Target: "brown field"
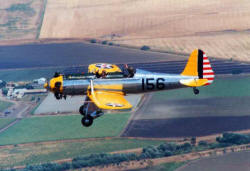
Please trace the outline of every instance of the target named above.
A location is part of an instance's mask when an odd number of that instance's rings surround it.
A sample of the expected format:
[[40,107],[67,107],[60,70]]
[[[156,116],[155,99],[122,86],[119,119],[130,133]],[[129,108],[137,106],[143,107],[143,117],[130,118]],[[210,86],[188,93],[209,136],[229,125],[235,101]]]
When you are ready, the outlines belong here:
[[101,1],[97,0],[87,0],[83,1],[75,0],[48,0],[40,37],[41,38],[96,38],[102,40],[108,40],[119,44],[135,46],[149,45],[152,49],[175,52],[188,53],[193,49],[198,47],[204,49],[209,56],[224,58],[231,58],[239,60],[250,60],[250,0],[244,0],[240,1],[234,0],[226,0],[222,1],[212,0],[140,0],[105,0]]
[[13,40],[28,39],[32,39],[34,40],[39,35],[42,19],[44,7],[45,0],[7,0],[9,1],[4,0],[0,0],[0,41]]

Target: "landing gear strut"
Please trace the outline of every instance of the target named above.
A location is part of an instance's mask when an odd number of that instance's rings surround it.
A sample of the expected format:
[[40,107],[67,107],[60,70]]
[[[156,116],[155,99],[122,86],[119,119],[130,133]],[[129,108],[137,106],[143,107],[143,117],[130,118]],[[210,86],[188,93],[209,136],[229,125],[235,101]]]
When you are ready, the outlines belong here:
[[92,125],[93,124],[93,120],[103,115],[104,114],[102,110],[97,107],[93,102],[90,102],[90,98],[89,100],[88,96],[85,100],[84,106],[83,104],[79,109],[80,114],[84,117],[82,118],[81,122],[83,126],[88,127]]
[[199,94],[199,90],[195,87],[193,89],[194,94],[197,95]]

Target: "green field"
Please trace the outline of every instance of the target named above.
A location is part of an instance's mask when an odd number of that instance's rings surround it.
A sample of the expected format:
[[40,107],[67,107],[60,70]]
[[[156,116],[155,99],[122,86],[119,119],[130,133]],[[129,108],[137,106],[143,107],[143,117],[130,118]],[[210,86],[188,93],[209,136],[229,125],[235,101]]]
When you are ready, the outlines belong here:
[[0,112],[2,112],[6,109],[13,105],[13,103],[2,101],[0,101]]
[[41,78],[42,77],[49,78],[53,76],[54,72],[59,71],[63,71],[63,68],[47,68],[43,69],[20,69],[0,70],[0,76],[1,80],[7,81],[31,81],[35,79]]
[[15,125],[11,127],[0,135],[0,145],[13,144],[18,144],[22,143],[35,142],[56,140],[73,139],[81,138],[102,137],[109,137],[118,136],[126,124],[131,114],[125,113],[120,114],[107,114],[95,120],[92,126],[87,128],[86,127],[82,127],[81,122],[81,115],[61,116],[56,116],[36,117],[26,118],[22,120]]
[[2,118],[4,119],[0,119],[0,129],[4,127],[16,119],[10,118]]
[[168,91],[154,93],[154,97],[166,99],[189,99],[200,98],[221,97],[235,97],[250,96],[250,77],[248,76],[231,76],[233,77],[215,78],[215,81],[211,85],[203,87],[199,87],[198,89],[200,90],[200,94],[196,96],[193,93],[192,88],[188,88],[172,90]]
[[50,162],[54,160],[58,160],[62,159],[69,158],[96,153],[101,153],[131,149],[149,146],[150,145],[158,145],[164,142],[163,141],[147,140],[123,139],[117,139],[101,140],[82,142],[61,142],[50,144],[39,144],[28,146],[16,146],[10,149],[0,149],[0,154],[3,154],[4,158],[0,156],[0,166],[6,167],[7,166],[14,166],[30,164],[35,164],[39,163]]

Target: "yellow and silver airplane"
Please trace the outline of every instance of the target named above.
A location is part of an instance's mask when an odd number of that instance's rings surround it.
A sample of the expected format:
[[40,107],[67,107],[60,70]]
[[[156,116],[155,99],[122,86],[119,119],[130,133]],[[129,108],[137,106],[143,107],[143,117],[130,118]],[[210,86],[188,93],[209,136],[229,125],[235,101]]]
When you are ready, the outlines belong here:
[[66,98],[67,95],[87,95],[84,104],[80,107],[79,111],[83,116],[82,121],[82,125],[87,127],[92,125],[94,119],[104,114],[103,110],[124,110],[131,109],[132,105],[123,97],[129,94],[144,93],[156,91],[162,91],[172,89],[192,87],[194,94],[199,94],[197,87],[209,85],[214,81],[214,73],[208,58],[202,50],[197,49],[192,52],[186,65],[182,73],[180,74],[168,74],[151,72],[139,69],[134,69],[131,67],[125,67],[126,70],[122,70],[116,65],[103,63],[91,64],[88,68],[88,73],[84,74],[79,74],[63,75],[56,72],[54,76],[49,82],[45,83],[44,87],[55,94],[56,99]]

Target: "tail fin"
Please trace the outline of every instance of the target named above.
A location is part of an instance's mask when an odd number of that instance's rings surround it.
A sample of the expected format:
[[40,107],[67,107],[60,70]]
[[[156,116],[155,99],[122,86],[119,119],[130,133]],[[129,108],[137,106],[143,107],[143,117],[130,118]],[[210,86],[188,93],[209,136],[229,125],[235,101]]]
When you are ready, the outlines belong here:
[[208,85],[212,83],[214,79],[214,73],[212,69],[211,65],[208,58],[205,53],[201,50],[199,49],[195,49],[191,54],[183,72],[182,71],[181,75],[186,76],[194,76],[198,78],[198,80],[204,80],[202,81],[203,83],[205,79],[206,81],[207,82],[203,85]]

